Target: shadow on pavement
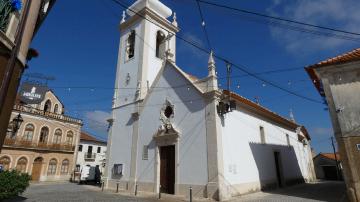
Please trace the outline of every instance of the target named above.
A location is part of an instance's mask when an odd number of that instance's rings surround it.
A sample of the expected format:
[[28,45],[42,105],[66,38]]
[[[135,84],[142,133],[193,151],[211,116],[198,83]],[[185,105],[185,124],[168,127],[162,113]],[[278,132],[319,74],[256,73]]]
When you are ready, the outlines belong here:
[[322,201],[347,202],[348,200],[346,194],[346,187],[344,182],[334,181],[323,181],[316,183],[310,183],[292,186],[270,191],[265,191],[265,193],[281,195],[296,197],[305,199],[309,199]]

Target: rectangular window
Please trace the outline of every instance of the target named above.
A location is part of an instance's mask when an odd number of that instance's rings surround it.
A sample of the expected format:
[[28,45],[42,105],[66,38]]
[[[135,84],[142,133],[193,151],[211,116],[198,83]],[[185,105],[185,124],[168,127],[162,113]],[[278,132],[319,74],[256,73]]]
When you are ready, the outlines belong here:
[[97,153],[101,153],[101,147],[98,147],[97,149]]
[[80,153],[82,151],[83,145],[79,145],[78,150]]
[[144,145],[143,148],[143,160],[148,160],[148,145]]
[[92,153],[92,146],[88,146],[88,151],[86,152],[91,153]]
[[265,144],[266,143],[265,138],[265,134],[264,127],[260,126],[260,140],[261,144]]
[[286,137],[287,145],[290,146],[291,146],[290,141],[289,135],[287,134],[286,133]]

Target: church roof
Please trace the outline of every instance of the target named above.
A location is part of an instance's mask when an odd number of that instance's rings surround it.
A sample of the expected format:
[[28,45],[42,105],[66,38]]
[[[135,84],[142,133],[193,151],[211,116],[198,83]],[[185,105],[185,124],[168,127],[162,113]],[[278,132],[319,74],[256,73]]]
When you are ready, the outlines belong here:
[[[231,92],[231,98],[235,99],[236,101],[240,102],[249,107],[253,109],[253,110],[267,118],[268,118],[276,122],[287,126],[293,129],[295,129],[301,126],[290,120],[262,106],[234,92]],[[223,93],[227,95],[229,94],[227,90],[223,90]],[[306,135],[308,139],[311,138],[307,135]]]

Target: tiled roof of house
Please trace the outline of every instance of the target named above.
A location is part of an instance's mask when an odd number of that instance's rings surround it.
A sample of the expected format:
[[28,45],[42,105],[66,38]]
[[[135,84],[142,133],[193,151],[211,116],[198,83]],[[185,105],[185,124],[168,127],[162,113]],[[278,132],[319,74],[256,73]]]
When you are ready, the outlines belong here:
[[351,51],[335,57],[327,59],[316,64],[308,66],[307,68],[313,68],[325,66],[332,65],[340,64],[355,61],[360,60],[360,48],[358,48]]
[[316,74],[315,71],[315,69],[332,65],[337,65],[360,60],[360,48],[359,48],[335,57],[327,59],[318,63],[308,66],[305,69],[309,75],[313,83],[321,95],[324,96],[324,93],[321,88],[320,80]]
[[[320,153],[316,156],[321,156],[332,160],[336,160],[335,157],[334,153]],[[337,153],[336,152],[336,157],[339,162],[340,159],[340,155]]]
[[107,142],[96,138],[83,131],[82,131],[80,136],[80,140],[95,142],[100,143],[104,143],[106,144]]

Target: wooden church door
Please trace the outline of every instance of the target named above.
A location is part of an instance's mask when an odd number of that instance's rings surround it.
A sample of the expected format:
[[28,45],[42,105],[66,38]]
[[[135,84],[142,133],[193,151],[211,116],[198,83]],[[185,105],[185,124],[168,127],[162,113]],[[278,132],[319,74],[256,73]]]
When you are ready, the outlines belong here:
[[172,146],[168,146],[160,147],[160,178],[161,192],[170,194],[174,194],[175,192],[175,145],[170,145]]

